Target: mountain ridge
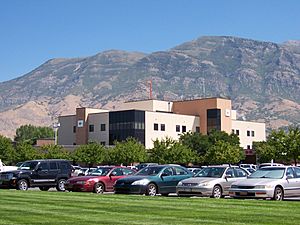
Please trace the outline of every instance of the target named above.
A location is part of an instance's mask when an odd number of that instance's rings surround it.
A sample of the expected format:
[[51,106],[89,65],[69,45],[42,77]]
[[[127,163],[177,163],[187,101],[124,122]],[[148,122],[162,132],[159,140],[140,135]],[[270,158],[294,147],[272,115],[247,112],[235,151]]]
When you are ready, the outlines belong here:
[[[230,36],[204,36],[181,44],[165,51],[157,51],[152,53],[130,52],[119,50],[109,50],[87,57],[50,59],[30,72],[16,79],[0,83],[0,112],[1,116],[7,117],[6,112],[22,106],[31,101],[37,103],[47,101],[46,110],[49,114],[41,116],[40,121],[47,121],[40,125],[50,125],[54,118],[64,113],[64,105],[59,103],[63,101],[65,105],[95,107],[116,108],[120,102],[131,100],[146,99],[148,95],[148,86],[147,81],[152,80],[153,84],[153,96],[158,99],[175,100],[186,98],[194,98],[224,96],[231,98],[233,102],[233,107],[239,111],[240,118],[245,117],[250,120],[256,120],[265,121],[269,129],[300,123],[300,55],[298,51],[298,41],[289,41],[279,44]],[[14,129],[22,123],[17,121],[14,126],[9,126],[0,121],[0,133],[7,135],[6,129],[11,130],[9,135],[11,138]],[[71,102],[72,96],[76,96],[76,105]],[[14,121],[22,118],[9,118]],[[48,118],[43,120],[43,116]]]

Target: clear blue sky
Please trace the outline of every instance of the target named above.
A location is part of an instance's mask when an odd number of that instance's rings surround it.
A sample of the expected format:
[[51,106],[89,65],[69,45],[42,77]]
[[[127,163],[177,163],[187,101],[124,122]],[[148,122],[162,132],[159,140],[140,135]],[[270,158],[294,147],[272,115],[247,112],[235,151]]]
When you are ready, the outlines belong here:
[[166,50],[179,44],[206,35],[230,35],[279,43],[289,40],[300,40],[300,0],[180,0],[63,0],[0,0],[0,82],[12,79],[26,74],[50,58],[65,57],[74,57],[89,56],[108,49],[119,49],[131,51],[151,52],[161,50]]

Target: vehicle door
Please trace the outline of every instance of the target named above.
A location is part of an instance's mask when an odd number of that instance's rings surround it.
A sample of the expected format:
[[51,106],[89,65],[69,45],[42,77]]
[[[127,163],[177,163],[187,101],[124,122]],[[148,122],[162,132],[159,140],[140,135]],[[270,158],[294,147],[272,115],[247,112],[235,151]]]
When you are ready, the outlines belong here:
[[231,184],[237,180],[234,174],[234,168],[230,168],[232,167],[228,168],[227,169],[224,174],[222,178],[223,182],[221,184],[224,193],[228,192],[228,191],[231,186]]
[[173,167],[174,171],[174,177],[175,179],[173,180],[176,180],[176,187],[177,185],[181,180],[189,178],[193,176],[193,173],[188,173],[190,172],[181,167]]
[[295,168],[293,169],[292,167],[288,167],[286,171],[286,178],[283,178],[284,195],[287,196],[295,196],[299,195],[300,188],[299,185],[300,185],[299,180],[300,178],[297,178],[297,176],[294,170],[298,169],[299,168]]
[[55,161],[49,161],[49,165],[48,178],[50,183],[55,183],[59,172],[58,163]]
[[116,181],[124,176],[122,168],[116,168],[112,170],[108,176],[109,176],[109,177],[106,188],[110,190],[112,190],[114,185]]
[[158,182],[159,189],[161,193],[171,193],[176,192],[177,179],[175,174],[174,176],[174,171],[172,167],[168,167],[164,169],[163,169],[160,175],[160,178]]
[[298,167],[294,167],[295,182],[294,191],[294,196],[300,196],[300,168]]
[[36,173],[36,178],[32,180],[35,185],[43,185],[48,183],[49,181],[49,165],[47,161],[43,162],[39,162],[41,163],[37,166]]

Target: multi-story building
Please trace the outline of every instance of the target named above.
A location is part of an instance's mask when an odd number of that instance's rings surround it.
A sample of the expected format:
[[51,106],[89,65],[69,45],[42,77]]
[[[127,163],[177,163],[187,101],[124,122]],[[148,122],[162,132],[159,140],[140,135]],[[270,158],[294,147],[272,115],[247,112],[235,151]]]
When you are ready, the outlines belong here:
[[81,108],[76,108],[76,115],[62,116],[59,117],[58,144],[63,145],[79,145],[88,143],[90,141],[96,141],[105,145],[113,145],[116,140],[121,141],[130,136],[135,138],[145,145],[146,148],[152,148],[154,140],[168,137],[177,140],[182,133],[191,131],[206,134],[212,129],[222,130],[228,133],[235,132],[240,138],[240,144],[245,150],[247,155],[253,155],[252,148],[253,141],[263,141],[266,139],[265,130],[265,124],[261,123],[245,121],[240,121],[236,119],[236,111],[231,109],[231,100],[222,98],[206,98],[202,99],[189,100],[169,102],[169,101],[149,100],[126,102],[116,110],[111,111],[99,109]]

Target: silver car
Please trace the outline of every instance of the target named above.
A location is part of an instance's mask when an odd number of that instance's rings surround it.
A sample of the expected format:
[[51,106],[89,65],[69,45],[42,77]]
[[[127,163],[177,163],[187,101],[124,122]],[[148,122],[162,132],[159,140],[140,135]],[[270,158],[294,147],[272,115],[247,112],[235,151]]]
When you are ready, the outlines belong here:
[[236,198],[260,198],[265,199],[270,198],[276,200],[282,200],[286,197],[293,197],[300,196],[300,168],[291,166],[267,166],[259,169],[248,177],[248,179],[241,181],[233,183],[230,189],[229,196]]
[[208,196],[216,198],[220,198],[228,195],[228,191],[232,183],[242,179],[246,179],[249,173],[243,169],[238,167],[226,166],[211,166],[204,168],[197,174],[192,178],[185,179],[178,183],[176,190],[178,196]]

